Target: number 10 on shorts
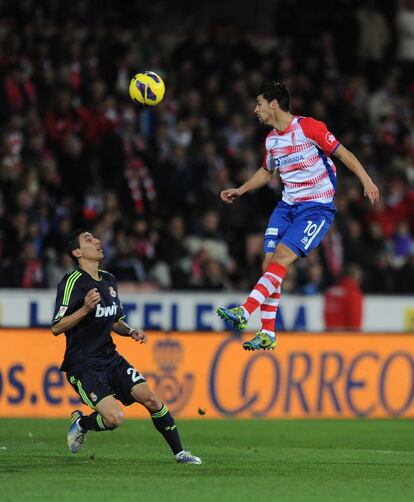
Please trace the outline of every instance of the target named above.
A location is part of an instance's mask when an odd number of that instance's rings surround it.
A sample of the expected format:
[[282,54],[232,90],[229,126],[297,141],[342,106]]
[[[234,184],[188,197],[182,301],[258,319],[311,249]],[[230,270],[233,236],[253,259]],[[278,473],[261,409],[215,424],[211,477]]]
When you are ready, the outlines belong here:
[[315,233],[318,227],[316,223],[314,223],[311,221],[307,221],[307,225],[304,231],[305,234],[310,237]]
[[302,243],[305,244],[304,249],[308,249],[315,237],[317,236],[324,225],[326,220],[324,218],[323,220],[318,227],[317,224],[310,220],[307,221],[307,224],[304,230],[305,235],[301,240]]

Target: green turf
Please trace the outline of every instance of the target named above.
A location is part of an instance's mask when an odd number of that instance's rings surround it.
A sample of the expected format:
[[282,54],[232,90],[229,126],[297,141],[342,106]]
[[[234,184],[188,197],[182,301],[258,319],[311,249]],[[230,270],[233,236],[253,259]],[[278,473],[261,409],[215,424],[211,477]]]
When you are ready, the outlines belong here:
[[39,500],[74,501],[234,501],[349,501],[414,501],[414,423],[410,421],[276,421],[259,420],[179,421],[179,427],[185,445],[204,460],[204,465],[177,465],[150,421],[128,421],[117,431],[102,433],[89,433],[85,448],[75,456],[66,449],[67,421],[2,419],[0,423],[0,501],[35,501]]

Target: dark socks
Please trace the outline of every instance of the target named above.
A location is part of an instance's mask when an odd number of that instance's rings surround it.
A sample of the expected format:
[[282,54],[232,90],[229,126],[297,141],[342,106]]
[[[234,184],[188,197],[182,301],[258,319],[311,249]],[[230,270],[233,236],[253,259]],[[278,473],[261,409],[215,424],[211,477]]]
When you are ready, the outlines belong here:
[[156,412],[152,413],[151,417],[154,425],[157,430],[162,434],[169,445],[174,454],[180,453],[183,449],[175,422],[166,405],[163,405],[161,409]]
[[[152,420],[155,427],[163,436],[167,442],[174,454],[180,453],[183,449],[175,422],[166,405],[162,405],[161,409],[151,415]],[[100,432],[98,431],[112,430],[105,426],[102,416],[97,412],[93,412],[92,414],[80,417],[79,426],[85,431],[93,431]]]
[[83,416],[80,418],[79,423],[80,427],[85,431],[95,431],[100,432],[98,431],[112,430],[105,426],[102,416],[97,412],[93,412],[92,414]]

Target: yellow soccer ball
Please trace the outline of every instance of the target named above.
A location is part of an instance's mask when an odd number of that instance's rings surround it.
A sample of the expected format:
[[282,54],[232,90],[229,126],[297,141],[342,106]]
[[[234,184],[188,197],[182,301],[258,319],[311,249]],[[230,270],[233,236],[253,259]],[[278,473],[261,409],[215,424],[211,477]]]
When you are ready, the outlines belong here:
[[161,77],[156,73],[152,71],[146,71],[137,74],[131,79],[129,87],[129,93],[131,98],[135,103],[146,106],[154,106],[159,104],[163,99],[165,92],[165,85]]

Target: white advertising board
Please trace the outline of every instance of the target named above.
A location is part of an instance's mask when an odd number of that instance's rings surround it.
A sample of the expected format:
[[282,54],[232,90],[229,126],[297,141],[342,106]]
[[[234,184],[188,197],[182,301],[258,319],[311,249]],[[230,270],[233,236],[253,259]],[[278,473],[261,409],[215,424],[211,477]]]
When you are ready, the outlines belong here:
[[[120,295],[128,321],[131,325],[149,330],[178,331],[213,331],[225,329],[223,321],[218,318],[215,312],[216,307],[239,304],[246,299],[246,293],[176,292],[151,292],[125,293]],[[11,327],[37,327],[50,325],[54,307],[55,290],[8,290],[2,289],[0,293],[0,326]],[[366,296],[364,305],[363,331],[393,331],[397,332],[414,331],[414,297],[408,296],[395,297],[377,296]],[[323,296],[306,296],[286,295],[282,297],[278,315],[278,330],[321,331],[325,329],[323,314]],[[250,320],[248,330],[253,331],[259,329],[260,324],[259,313],[255,313]]]

